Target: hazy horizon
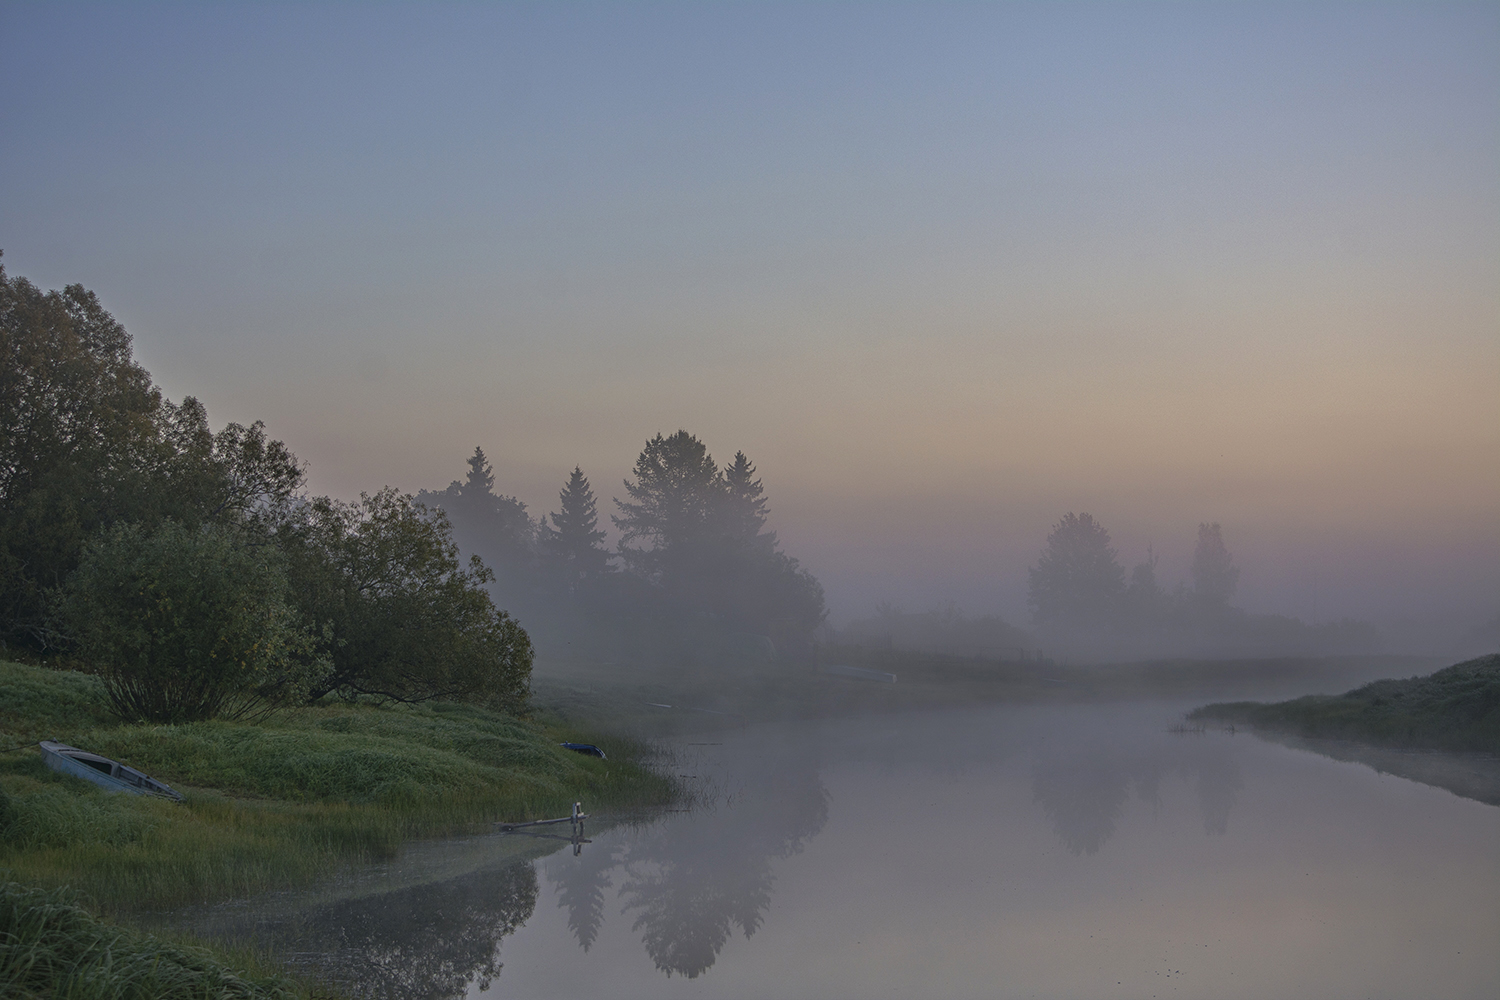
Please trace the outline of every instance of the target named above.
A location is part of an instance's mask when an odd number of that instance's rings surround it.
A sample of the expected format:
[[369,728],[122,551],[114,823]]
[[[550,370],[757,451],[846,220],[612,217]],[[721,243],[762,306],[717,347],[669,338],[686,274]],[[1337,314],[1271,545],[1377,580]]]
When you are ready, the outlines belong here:
[[1235,603],[1255,612],[1471,627],[1500,612],[1500,11],[1492,5],[385,6],[7,5],[0,9],[0,79],[9,97],[0,139],[0,246],[7,271],[48,288],[81,282],[132,332],[137,357],[171,396],[198,395],[215,423],[261,421],[309,465],[311,489],[345,497],[383,487],[442,489],[478,444],[494,462],[497,488],[545,514],[575,464],[590,478],[605,515],[648,436],[688,429],[723,463],[741,449],[758,465],[783,547],[822,580],[835,623],[870,614],[879,601],[917,610],[949,605],[1026,624],[1026,572],[1063,513],[1089,511],[1109,529],[1126,569],[1154,550],[1167,585],[1186,579],[1198,523],[1218,522],[1243,574]]

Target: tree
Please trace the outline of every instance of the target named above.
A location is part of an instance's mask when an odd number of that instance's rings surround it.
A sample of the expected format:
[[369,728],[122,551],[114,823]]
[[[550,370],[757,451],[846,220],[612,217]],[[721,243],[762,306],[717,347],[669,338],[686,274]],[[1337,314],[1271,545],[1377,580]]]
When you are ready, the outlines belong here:
[[1200,523],[1191,571],[1194,596],[1205,608],[1220,610],[1226,608],[1236,589],[1240,571],[1233,564],[1232,558],[1223,540],[1220,523]]
[[[635,480],[623,483],[631,501],[614,500],[621,513],[611,519],[622,535],[618,548],[627,565],[641,575],[676,591],[706,559],[711,528],[724,493],[723,476],[703,443],[683,429],[666,439],[659,433],[647,442],[634,467]],[[643,541],[650,545],[644,548],[629,544]]]
[[1087,513],[1076,515],[1070,512],[1055,525],[1048,537],[1047,546],[1037,565],[1029,570],[1028,600],[1037,622],[1089,627],[1104,624],[1113,616],[1125,587],[1123,569],[1119,564],[1107,530]]
[[48,596],[76,566],[83,543],[108,517],[108,509],[122,498],[103,483],[139,466],[144,452],[154,438],[161,398],[148,373],[132,360],[129,333],[103,309],[95,296],[78,285],[44,293],[24,278],[9,278],[0,264],[0,637],[44,649],[49,645]]
[[58,644],[48,612],[49,597],[78,565],[85,543],[106,528],[127,522],[153,526],[168,518],[190,526],[208,522],[245,528],[271,506],[286,502],[302,482],[302,467],[280,441],[268,441],[262,425],[230,425],[217,435],[210,431],[203,405],[189,396],[178,406],[164,399],[147,372],[132,360],[130,335],[82,285],[44,293],[23,278],[9,279],[0,265],[0,638],[44,651]]
[[289,573],[300,610],[323,632],[321,648],[332,662],[332,671],[312,695],[336,690],[377,695],[401,701],[440,699],[481,700],[511,712],[525,708],[533,655],[529,635],[503,611],[496,610],[484,586],[493,576],[476,555],[463,568],[444,513],[429,510],[409,496],[388,488],[350,504],[324,497],[311,501],[281,525],[277,539],[288,556]]
[[541,525],[532,521],[524,503],[512,496],[496,494],[493,468],[482,449],[477,446],[467,462],[468,471],[463,481],[454,481],[443,491],[418,491],[415,500],[427,507],[441,509],[448,517],[453,536],[461,551],[482,557],[501,578],[503,587],[512,596],[525,589],[527,576],[535,565],[535,544]]
[[78,568],[69,578],[58,603],[60,615],[82,655],[102,669],[109,699],[125,720],[174,723],[221,717],[241,718],[259,715],[277,705],[304,699],[327,671],[327,664],[310,656],[313,634],[299,626],[287,593],[287,580],[277,551],[264,546],[251,546],[229,529],[208,524],[194,528],[167,520],[151,531],[135,525],[118,525],[87,545]]
[[551,513],[552,527],[546,529],[542,544],[544,549],[562,569],[571,588],[582,581],[595,578],[609,571],[610,553],[600,544],[607,534],[598,527],[596,500],[587,478],[576,465],[568,481],[559,493],[560,511]]
[[749,548],[755,547],[767,550],[776,548],[776,533],[763,531],[769,514],[761,480],[754,478],[756,469],[743,452],[735,453],[733,462],[725,467],[723,474],[724,491],[720,502],[719,521],[720,529],[731,544]]
[[1148,623],[1160,618],[1165,608],[1167,596],[1157,577],[1158,558],[1149,545],[1146,559],[1132,569],[1129,582],[1124,595],[1124,605],[1131,618],[1138,624]]

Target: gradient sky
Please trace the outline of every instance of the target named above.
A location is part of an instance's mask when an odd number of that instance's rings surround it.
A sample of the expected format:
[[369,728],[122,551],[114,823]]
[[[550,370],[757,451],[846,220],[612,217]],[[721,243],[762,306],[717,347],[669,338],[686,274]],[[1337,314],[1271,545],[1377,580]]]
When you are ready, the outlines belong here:
[[648,435],[688,428],[722,461],[741,448],[760,466],[782,542],[824,581],[837,621],[889,600],[915,610],[947,603],[1024,622],[1025,569],[1062,513],[1088,510],[1110,528],[1128,567],[1154,546],[1168,583],[1184,578],[1198,521],[1219,521],[1243,571],[1239,603],[1258,612],[1476,621],[1500,611],[1500,4],[524,5],[34,5],[0,2],[0,244],[8,270],[46,287],[85,283],[133,333],[138,356],[170,395],[198,394],[215,422],[261,420],[309,463],[312,488],[346,497],[390,483],[410,490],[447,485],[477,443],[492,457],[501,489],[545,511],[576,462],[608,504]]

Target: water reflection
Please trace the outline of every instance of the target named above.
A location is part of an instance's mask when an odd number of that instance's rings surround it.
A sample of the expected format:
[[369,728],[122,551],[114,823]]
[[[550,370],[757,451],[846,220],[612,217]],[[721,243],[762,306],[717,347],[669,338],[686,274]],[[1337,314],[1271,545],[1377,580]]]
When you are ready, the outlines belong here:
[[1243,782],[1242,771],[1226,745],[1185,736],[1161,742],[1130,746],[1115,742],[1084,740],[1061,749],[1043,750],[1036,757],[1032,777],[1033,800],[1040,805],[1064,846],[1074,855],[1095,855],[1115,833],[1132,788],[1140,799],[1159,807],[1161,782],[1167,774],[1193,781],[1206,835],[1226,835],[1229,817]]
[[761,925],[775,884],[773,862],[796,854],[827,822],[829,797],[815,769],[789,762],[756,778],[754,784],[736,793],[733,805],[636,831],[609,850],[586,850],[581,857],[555,856],[546,865],[547,878],[556,887],[560,905],[568,911],[570,928],[585,952],[593,942],[603,918],[606,892],[619,870],[621,913],[634,916],[633,925],[658,970],[694,979],[709,969],[736,928],[749,939]]
[[502,939],[513,933],[533,915],[539,883],[532,863],[516,862],[494,870],[477,872],[464,877],[321,906],[283,921],[262,923],[256,929],[257,943],[285,952],[294,964],[303,966],[353,996],[389,1000],[445,1000],[464,996],[471,982],[486,991],[500,971],[499,950]]

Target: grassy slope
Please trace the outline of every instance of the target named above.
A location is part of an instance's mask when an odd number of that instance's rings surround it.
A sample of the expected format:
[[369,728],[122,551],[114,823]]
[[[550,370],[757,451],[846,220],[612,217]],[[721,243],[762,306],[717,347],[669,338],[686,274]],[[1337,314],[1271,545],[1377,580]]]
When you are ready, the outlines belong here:
[[121,725],[110,717],[97,678],[0,662],[0,749],[51,737],[120,759],[184,791],[186,803],[107,793],[82,780],[49,771],[34,748],[0,754],[0,866],[20,881],[47,886],[69,885],[106,910],[155,908],[243,895],[309,881],[346,864],[388,856],[406,839],[480,829],[493,820],[565,815],[575,799],[592,810],[644,807],[670,800],[670,783],[615,753],[608,762],[568,752],[555,744],[573,735],[470,706],[436,704],[419,706],[336,705],[287,711],[260,725],[214,722],[175,726]]
[[204,949],[163,940],[102,921],[77,904],[68,890],[43,890],[0,881],[0,996],[17,1000],[137,1000],[294,1000],[306,991],[271,972],[239,972]]
[[1500,752],[1500,653],[1447,667],[1427,677],[1378,681],[1338,696],[1312,696],[1274,704],[1246,702],[1208,705],[1194,711],[1189,718],[1234,722],[1311,737],[1349,739],[1390,746],[1447,750]]

